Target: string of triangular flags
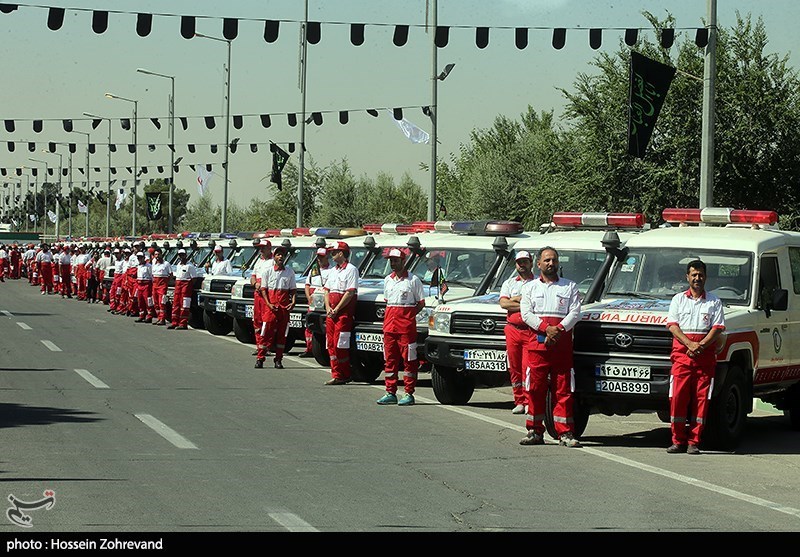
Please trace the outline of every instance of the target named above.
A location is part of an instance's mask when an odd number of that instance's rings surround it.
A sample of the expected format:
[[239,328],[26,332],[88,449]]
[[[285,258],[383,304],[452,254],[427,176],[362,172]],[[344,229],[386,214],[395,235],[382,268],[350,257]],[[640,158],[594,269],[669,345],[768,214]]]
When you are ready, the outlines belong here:
[[[39,177],[39,170],[35,167],[0,167],[0,176],[23,176],[23,172],[30,171],[32,177]],[[221,162],[219,163],[190,163],[176,164],[173,168],[174,172],[178,173],[181,168],[188,167],[194,172],[197,166],[204,166],[210,173],[216,165],[224,169],[225,163]],[[105,166],[89,167],[96,175],[104,171],[110,171],[111,175],[115,175],[123,170],[127,171],[128,175],[133,176],[134,171],[132,166],[111,167]],[[154,169],[154,174],[160,175],[169,173],[170,164],[160,165],[138,166],[138,171],[137,176],[150,173],[150,169]],[[86,175],[86,168],[73,166],[73,171],[77,171],[82,175]],[[68,167],[62,167],[62,176],[67,177],[69,172]],[[52,168],[48,168],[48,176],[55,176]],[[296,149],[289,149],[289,152],[294,152]]]
[[[96,154],[98,147],[106,146],[111,153],[116,153],[120,147],[126,146],[128,152],[132,154],[138,151],[142,152],[144,147],[149,152],[155,152],[160,147],[167,147],[174,153],[177,147],[183,148],[190,153],[198,153],[198,147],[209,147],[210,153],[215,154],[219,152],[220,147],[225,147],[217,143],[194,143],[190,144],[174,145],[169,143],[111,144],[97,142],[88,144],[89,154]],[[57,154],[58,147],[66,146],[70,153],[78,153],[78,147],[84,147],[76,143],[56,142],[48,141],[40,142],[25,140],[6,141],[8,152],[16,152],[17,145],[26,146],[29,152],[34,153],[41,150],[40,146],[46,151]],[[240,141],[240,138],[234,138],[229,145],[230,152],[235,154],[240,144],[247,144]],[[249,143],[250,153],[257,153],[260,146],[269,145],[272,141],[268,142]],[[291,153],[297,149],[295,142],[284,142]]]
[[[222,35],[226,40],[233,41],[239,36],[239,21],[263,23],[263,40],[270,44],[278,40],[281,24],[303,25],[303,20],[272,20],[260,18],[238,18],[172,14],[164,13],[144,13],[119,10],[95,10],[88,8],[62,7],[5,3],[0,5],[0,12],[10,14],[20,7],[48,11],[47,26],[52,31],[60,30],[64,24],[66,10],[77,12],[88,12],[92,14],[91,28],[94,33],[103,35],[109,28],[109,14],[136,15],[136,34],[141,37],[148,37],[152,32],[154,16],[161,18],[180,18],[180,35],[187,40],[196,37],[196,20],[222,20]],[[588,33],[589,46],[594,49],[601,48],[603,31],[621,31],[619,27],[604,28],[525,26],[494,26],[436,25],[434,33],[434,43],[439,49],[449,45],[451,29],[473,30],[475,45],[480,49],[485,49],[489,44],[491,30],[514,30],[514,46],[520,50],[529,47],[529,31],[547,31],[552,33],[551,43],[554,49],[559,50],[565,47],[567,31]],[[397,47],[405,46],[408,42],[410,28],[428,30],[430,26],[422,24],[351,23],[335,21],[307,21],[305,34],[308,44],[316,45],[322,40],[322,26],[350,26],[350,41],[353,46],[361,46],[365,43],[365,27],[394,27],[392,42]],[[695,31],[695,44],[703,49],[708,43],[708,29],[700,27],[676,27],[658,30],[658,40],[663,48],[670,48],[674,42],[675,31]],[[641,31],[646,29],[628,27],[625,31],[625,41],[630,47],[635,44]]]

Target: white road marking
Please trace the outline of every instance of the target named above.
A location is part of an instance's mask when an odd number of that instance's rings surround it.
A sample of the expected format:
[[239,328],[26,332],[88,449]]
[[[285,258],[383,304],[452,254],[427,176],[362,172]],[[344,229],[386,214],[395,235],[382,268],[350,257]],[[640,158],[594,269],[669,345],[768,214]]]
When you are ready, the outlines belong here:
[[9,317],[13,317],[13,314],[10,312],[6,310],[0,310],[0,313],[2,313],[6,316]]
[[32,330],[32,328],[25,323],[23,322],[17,322],[17,325],[21,327],[24,330]]
[[95,387],[99,389],[109,389],[110,387],[102,381],[96,377],[87,370],[83,369],[75,369],[74,371],[78,374],[88,382]]
[[54,352],[58,352],[62,351],[61,349],[52,342],[48,340],[41,340],[42,343],[50,350]]
[[[769,509],[800,518],[800,509],[786,506],[770,501],[684,475],[676,473],[605,452],[601,450],[589,447],[585,446],[576,450],[599,457],[624,465],[700,488]],[[415,395],[416,399],[444,410],[470,417],[493,425],[507,428],[524,434],[526,430],[524,426],[514,425],[502,420],[487,417],[457,406],[442,405],[434,400]],[[376,389],[384,390],[383,386],[374,385]],[[549,444],[556,442],[549,439],[545,441]]]
[[162,422],[148,414],[135,414],[136,418],[149,427],[168,441],[178,448],[185,449],[198,449],[198,447]]
[[268,516],[287,530],[291,532],[318,532],[318,530],[293,513],[286,512],[280,511],[282,512],[269,512]]

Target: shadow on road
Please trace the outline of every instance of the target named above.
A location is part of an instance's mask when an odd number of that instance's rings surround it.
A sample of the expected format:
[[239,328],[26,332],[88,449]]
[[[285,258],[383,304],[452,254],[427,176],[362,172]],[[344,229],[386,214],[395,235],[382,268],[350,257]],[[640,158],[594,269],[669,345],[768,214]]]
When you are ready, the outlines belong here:
[[65,368],[15,368],[11,367],[7,368],[3,367],[0,367],[0,372],[8,371],[12,372],[45,371],[65,371]]
[[40,316],[52,316],[57,314],[49,313],[27,312],[19,312],[13,311],[15,312],[12,312],[13,317],[17,317]]
[[98,421],[102,418],[95,417],[94,413],[62,408],[30,406],[12,403],[0,403],[0,428],[16,427],[30,425],[47,425],[59,423],[85,423]]

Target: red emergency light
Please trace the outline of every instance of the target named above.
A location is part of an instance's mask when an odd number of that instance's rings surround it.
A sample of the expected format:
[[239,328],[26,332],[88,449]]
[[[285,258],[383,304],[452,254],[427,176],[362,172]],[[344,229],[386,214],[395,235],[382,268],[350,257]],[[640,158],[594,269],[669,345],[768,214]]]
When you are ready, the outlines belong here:
[[643,213],[604,213],[582,212],[557,212],[552,216],[552,221],[556,226],[569,227],[604,227],[627,228],[643,228],[645,223],[645,217]]
[[435,221],[417,221],[412,224],[416,232],[435,231]]
[[381,231],[381,225],[379,224],[365,224],[362,228],[368,232],[373,233],[380,233]]
[[667,208],[662,211],[662,218],[669,223],[695,223],[718,224],[761,224],[774,225],[778,220],[778,212],[766,210],[739,210],[730,208],[710,207],[705,209],[681,208]]

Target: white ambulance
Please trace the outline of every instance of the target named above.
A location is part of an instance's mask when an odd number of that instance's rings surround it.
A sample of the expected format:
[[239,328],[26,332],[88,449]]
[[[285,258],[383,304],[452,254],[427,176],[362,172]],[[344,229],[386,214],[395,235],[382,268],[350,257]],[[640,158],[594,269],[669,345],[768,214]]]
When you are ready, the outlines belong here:
[[629,238],[598,303],[584,305],[582,319],[574,329],[574,366],[576,385],[576,435],[583,433],[590,412],[624,416],[639,410],[655,410],[664,421],[670,420],[668,400],[672,335],[665,326],[671,297],[688,289],[686,263],[698,258],[707,265],[707,290],[717,295],[723,302],[727,330],[718,346],[716,376],[702,444],[727,450],[736,446],[743,435],[747,415],[754,409],[754,397],[785,411],[794,429],[800,429],[800,280],[800,233],[778,229],[776,212],[709,208],[705,209],[664,209],[662,216],[668,225]]
[[509,384],[508,366],[504,331],[507,313],[499,304],[501,287],[508,278],[516,275],[515,254],[520,251],[528,251],[534,260],[533,274],[538,277],[535,259],[539,249],[551,246],[558,251],[561,275],[576,282],[582,295],[586,295],[602,267],[603,271],[598,290],[612,264],[603,244],[607,232],[614,230],[623,244],[630,236],[647,229],[643,213],[583,213],[561,212],[553,215],[552,221],[540,228],[541,233],[516,242],[509,258],[485,294],[440,305],[434,308],[429,320],[428,336],[425,345],[426,358],[432,365],[432,383],[435,396],[440,403],[462,405],[470,400],[476,386],[498,387]]

